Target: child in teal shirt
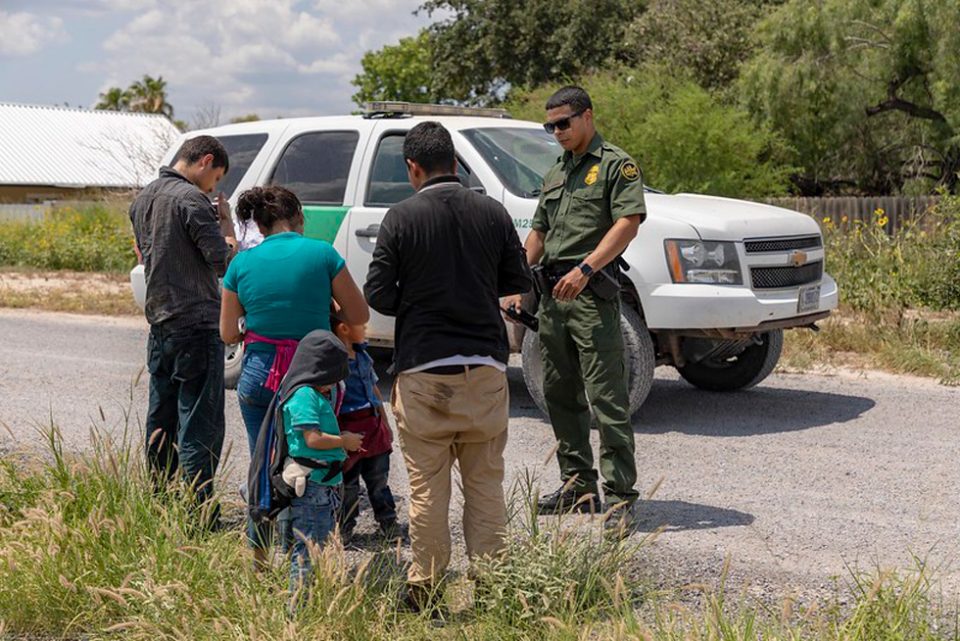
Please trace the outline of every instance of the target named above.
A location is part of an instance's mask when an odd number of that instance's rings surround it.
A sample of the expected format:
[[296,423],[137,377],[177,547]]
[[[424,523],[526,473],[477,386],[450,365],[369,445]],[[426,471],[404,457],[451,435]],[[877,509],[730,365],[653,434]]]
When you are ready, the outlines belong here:
[[283,479],[297,490],[289,508],[293,536],[290,579],[291,594],[305,586],[311,572],[310,547],[322,545],[335,527],[340,500],[341,466],[348,453],[361,448],[362,436],[349,432],[340,433],[334,410],[328,398],[331,390],[348,375],[348,353],[342,343],[328,330],[315,330],[306,335],[300,342],[279,390],[279,406],[290,457],[286,463],[291,463],[293,458],[308,459],[319,464],[313,469],[305,468],[306,479],[297,482],[295,472],[288,481],[286,468]]

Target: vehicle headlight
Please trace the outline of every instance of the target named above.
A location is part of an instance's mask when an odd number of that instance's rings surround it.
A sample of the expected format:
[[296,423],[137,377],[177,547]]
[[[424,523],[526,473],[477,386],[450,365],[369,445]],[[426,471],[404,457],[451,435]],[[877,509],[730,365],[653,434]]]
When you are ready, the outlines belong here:
[[742,285],[742,276],[735,246],[733,242],[720,242],[693,240],[665,240],[666,256],[673,283],[696,283]]

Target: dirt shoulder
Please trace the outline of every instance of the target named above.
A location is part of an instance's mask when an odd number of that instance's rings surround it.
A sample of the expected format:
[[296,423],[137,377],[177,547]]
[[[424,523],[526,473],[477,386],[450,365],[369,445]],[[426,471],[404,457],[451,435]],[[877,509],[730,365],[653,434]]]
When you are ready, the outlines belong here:
[[142,317],[142,312],[134,302],[128,276],[123,274],[58,271],[43,271],[6,269],[0,271],[0,308],[28,309],[124,317]]

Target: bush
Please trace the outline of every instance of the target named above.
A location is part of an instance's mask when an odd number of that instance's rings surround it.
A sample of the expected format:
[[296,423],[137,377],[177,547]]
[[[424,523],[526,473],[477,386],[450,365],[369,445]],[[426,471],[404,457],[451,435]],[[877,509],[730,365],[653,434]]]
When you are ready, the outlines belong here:
[[0,266],[27,267],[54,270],[126,272],[136,264],[132,230],[124,209],[101,203],[56,208],[40,221],[0,221]]
[[[732,197],[755,198],[786,193],[792,167],[782,161],[786,151],[780,139],[769,130],[753,123],[745,111],[725,104],[690,79],[651,65],[639,70],[594,75],[579,79],[593,101],[597,127],[605,139],[631,154],[642,167],[645,182],[656,188],[671,192],[693,192]],[[514,92],[507,106],[515,117],[542,121],[547,98],[561,85],[552,85],[533,91]]]
[[960,197],[945,195],[939,204],[922,215],[909,221],[892,235],[884,231],[888,221],[884,210],[877,209],[871,222],[856,221],[851,228],[843,216],[839,221],[829,217],[822,219],[827,256],[827,269],[840,285],[841,302],[857,311],[875,313],[899,313],[908,308],[927,308],[935,310],[960,310]]

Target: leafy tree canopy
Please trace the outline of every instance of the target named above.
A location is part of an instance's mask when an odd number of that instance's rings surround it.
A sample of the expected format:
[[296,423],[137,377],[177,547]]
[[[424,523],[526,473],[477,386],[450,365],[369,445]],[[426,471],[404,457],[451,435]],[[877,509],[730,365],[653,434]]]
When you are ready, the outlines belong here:
[[440,98],[431,89],[433,83],[431,72],[432,50],[429,33],[424,29],[415,37],[402,38],[397,45],[387,45],[377,51],[366,52],[361,61],[363,70],[351,83],[359,89],[352,98],[356,104],[360,106],[369,101],[391,100],[413,102],[435,102]]
[[753,32],[760,18],[769,12],[771,3],[763,0],[713,0],[706,2],[699,0],[651,0],[648,10],[636,18],[626,30],[625,58],[634,65],[654,63],[668,67],[684,69],[704,88],[712,90],[727,89],[738,76],[740,65],[751,56],[756,44]]
[[794,162],[803,169],[795,181],[802,192],[814,194],[847,190],[869,193],[927,191],[939,184],[955,190],[960,160],[956,127],[960,121],[960,3],[927,0],[790,0],[765,20],[760,29],[761,47],[756,57],[744,66],[741,85],[743,100],[751,112],[785,137],[795,151]]
[[550,0],[427,0],[420,9],[432,15],[438,11],[451,16],[429,26],[432,48],[432,89],[438,97],[474,104],[489,104],[501,101],[511,86],[535,87],[547,82],[558,81],[602,68],[611,62],[625,59],[624,30],[644,8],[646,3],[636,0],[572,0],[565,2]]

